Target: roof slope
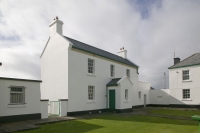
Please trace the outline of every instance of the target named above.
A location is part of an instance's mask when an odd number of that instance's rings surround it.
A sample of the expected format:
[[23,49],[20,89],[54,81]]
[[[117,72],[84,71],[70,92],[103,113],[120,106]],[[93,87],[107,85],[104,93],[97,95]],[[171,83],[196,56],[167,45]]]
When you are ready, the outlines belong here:
[[111,80],[106,86],[118,86],[117,82],[122,78],[115,78]]
[[98,56],[102,56],[102,57],[110,59],[124,64],[138,68],[138,66],[134,63],[128,60],[116,55],[100,49],[87,44],[81,42],[70,38],[65,36],[63,36],[73,44],[72,47],[73,48],[81,50],[87,52],[98,55]]
[[199,65],[200,63],[200,53],[195,53],[197,54],[193,54],[193,55],[189,57],[174,65],[168,68],[170,69],[182,67],[192,66],[195,65]]

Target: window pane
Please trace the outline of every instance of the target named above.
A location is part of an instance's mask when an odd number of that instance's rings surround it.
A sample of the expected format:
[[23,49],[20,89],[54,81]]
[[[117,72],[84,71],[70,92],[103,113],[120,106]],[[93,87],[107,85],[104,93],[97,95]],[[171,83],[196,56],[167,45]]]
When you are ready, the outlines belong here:
[[13,104],[24,104],[25,103],[24,98],[24,89],[22,88],[17,88],[13,87],[11,88],[10,99],[10,103]]

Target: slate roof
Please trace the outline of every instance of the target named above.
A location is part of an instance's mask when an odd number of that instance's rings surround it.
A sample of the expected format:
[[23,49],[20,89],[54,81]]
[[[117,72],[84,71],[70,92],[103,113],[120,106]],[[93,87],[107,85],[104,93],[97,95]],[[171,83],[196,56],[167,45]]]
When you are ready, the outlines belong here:
[[110,59],[124,64],[138,68],[138,66],[134,63],[130,61],[127,59],[125,59],[119,56],[108,52],[92,46],[76,40],[72,39],[68,37],[64,36],[67,40],[68,40],[73,44],[72,47],[73,48],[84,51],[90,53]]
[[196,65],[200,65],[200,53],[195,53],[197,54],[194,54],[187,58],[172,66],[167,69],[170,69],[182,67],[184,67]]
[[117,82],[122,78],[115,78],[111,80],[106,86],[118,86]]

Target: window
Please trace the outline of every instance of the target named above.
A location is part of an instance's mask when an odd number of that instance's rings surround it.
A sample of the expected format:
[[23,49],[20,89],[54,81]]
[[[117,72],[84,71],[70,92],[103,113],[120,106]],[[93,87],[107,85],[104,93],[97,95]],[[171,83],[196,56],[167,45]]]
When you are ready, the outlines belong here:
[[110,76],[113,77],[114,77],[114,65],[110,65]]
[[25,97],[24,88],[16,87],[11,87],[10,98],[10,104],[25,104]]
[[141,92],[138,93],[138,98],[141,99]]
[[130,77],[130,69],[127,69],[126,72],[127,77],[131,78]]
[[125,89],[125,100],[128,101],[128,89]]
[[90,59],[88,59],[88,73],[94,74],[94,60]]
[[88,86],[88,100],[94,100],[94,86]]
[[189,70],[186,70],[182,71],[182,80],[189,80],[190,79]]
[[190,99],[190,89],[183,89],[183,99]]

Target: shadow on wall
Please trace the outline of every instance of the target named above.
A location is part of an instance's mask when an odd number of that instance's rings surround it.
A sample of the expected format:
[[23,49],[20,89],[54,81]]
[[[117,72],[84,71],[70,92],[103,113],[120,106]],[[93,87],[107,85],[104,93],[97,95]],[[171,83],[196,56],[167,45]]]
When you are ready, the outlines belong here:
[[[188,103],[185,103],[181,100],[183,99],[178,99],[174,97],[171,95],[170,94],[170,89],[161,89],[157,90],[150,90],[150,104],[147,106],[152,107],[166,107],[183,108],[199,108],[200,106],[199,104],[192,104],[192,100],[184,101]],[[179,97],[182,97],[182,90],[180,95],[179,93],[181,92],[178,93]],[[172,90],[171,94],[173,92]]]

